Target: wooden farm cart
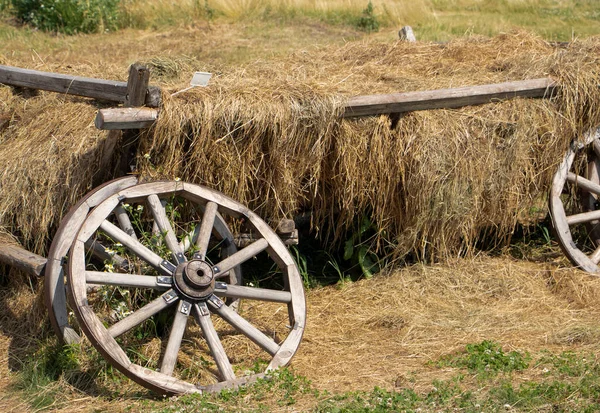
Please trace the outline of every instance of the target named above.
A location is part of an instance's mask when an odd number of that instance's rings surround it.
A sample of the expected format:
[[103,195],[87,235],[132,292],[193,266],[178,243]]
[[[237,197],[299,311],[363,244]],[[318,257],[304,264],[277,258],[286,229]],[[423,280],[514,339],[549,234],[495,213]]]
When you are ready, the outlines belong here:
[[[77,342],[81,337],[69,323],[68,301],[81,330],[109,363],[136,382],[159,393],[173,394],[216,390],[249,382],[270,370],[286,365],[298,349],[305,326],[306,310],[302,280],[286,245],[297,241],[292,222],[282,222],[275,231],[248,208],[216,191],[187,182],[171,181],[140,183],[135,176],[126,176],[104,184],[87,194],[64,217],[53,239],[47,259],[13,246],[0,244],[0,261],[45,278],[45,297],[51,322],[59,338],[67,343]],[[99,110],[95,125],[101,129],[137,129],[150,126],[159,116],[160,90],[148,86],[148,70],[140,65],[132,65],[127,83],[84,78],[0,66],[0,83],[22,88],[41,89],[124,103],[125,107]],[[593,130],[585,139],[586,145],[573,145],[555,177],[550,202],[552,215],[561,243],[570,259],[588,271],[599,273],[600,247],[588,255],[586,249],[575,245],[569,227],[583,221],[591,225],[600,221],[597,204],[600,193],[600,134]],[[386,95],[361,96],[350,99],[345,110],[346,117],[399,113],[418,110],[461,107],[516,97],[542,98],[552,96],[558,86],[551,78],[538,79],[480,86]],[[269,359],[261,374],[248,374],[234,370],[232,360],[238,358],[228,331],[215,328],[223,322],[253,342]],[[188,349],[199,344],[202,337],[214,361],[217,384],[197,384],[187,379],[189,372],[179,368],[178,358],[194,357]],[[158,333],[161,315],[170,313],[173,317],[166,344],[143,354],[128,347],[133,333],[146,321],[152,320]],[[283,318],[283,328],[269,333],[237,311],[240,299],[278,304],[274,313]],[[268,288],[242,284],[241,265],[264,251],[273,264]],[[567,218],[561,195],[567,185],[576,185],[584,190],[583,212]],[[107,311],[102,299],[118,294],[129,294],[134,307]],[[577,153],[588,153],[585,172],[571,172]],[[591,228],[593,245],[600,245],[600,233]],[[187,322],[191,316],[197,323]]]
[[[53,238],[47,259],[12,245],[0,245],[0,261],[44,278],[45,299],[51,322],[59,338],[66,343],[76,343],[81,337],[69,323],[67,300],[81,330],[108,362],[134,381],[156,392],[167,394],[212,391],[249,382],[265,373],[245,373],[256,369],[252,365],[235,372],[232,360],[237,359],[235,341],[245,350],[253,345],[235,337],[232,328],[257,345],[255,359],[264,361],[263,372],[286,365],[297,351],[304,330],[306,309],[302,280],[286,245],[296,243],[297,235],[292,220],[282,220],[276,228],[281,237],[248,208],[216,191],[190,183],[178,181],[139,183],[136,176],[126,176],[106,183],[88,193],[66,214]],[[130,68],[128,83],[84,78],[0,66],[0,82],[18,88],[42,89],[123,103],[127,106],[159,106],[160,90],[148,86],[148,70],[138,64]],[[268,331],[235,311],[241,299],[275,304],[274,316],[280,328],[275,331]],[[189,349],[195,346],[206,346],[214,361],[196,360],[187,366],[209,365],[216,377],[206,377],[200,386],[184,378],[194,374],[178,368],[177,359],[195,357]],[[270,282],[267,288],[241,285],[241,266],[264,250]],[[139,348],[130,349],[131,336],[160,330],[165,314],[172,317],[166,345],[157,345],[145,355]],[[127,294],[132,307],[108,311],[104,302],[117,294]],[[147,320],[153,325],[141,333],[139,328]],[[197,323],[188,322],[191,316]]]

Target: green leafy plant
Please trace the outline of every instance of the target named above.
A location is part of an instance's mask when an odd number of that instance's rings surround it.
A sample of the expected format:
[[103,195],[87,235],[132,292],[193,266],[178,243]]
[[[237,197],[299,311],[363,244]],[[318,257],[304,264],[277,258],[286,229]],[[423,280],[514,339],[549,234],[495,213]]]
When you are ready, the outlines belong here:
[[117,29],[119,0],[11,0],[12,11],[18,19],[44,31],[55,31],[67,34],[86,33]]
[[445,358],[440,361],[439,365],[445,365],[455,367],[466,368],[469,372],[479,374],[484,376],[491,375],[495,375],[499,372],[504,372],[521,371],[529,367],[530,357],[527,353],[524,355],[516,351],[512,351],[507,353],[503,351],[499,344],[492,341],[485,340],[480,343],[466,345],[466,353],[461,354]]
[[381,262],[377,254],[372,251],[368,242],[370,236],[376,229],[374,225],[368,217],[364,216],[361,221],[357,230],[346,241],[344,245],[344,260],[351,262],[360,269],[361,275],[367,278],[371,278],[374,274],[379,271]]
[[356,25],[358,29],[368,32],[377,32],[380,26],[380,22],[374,12],[374,7],[371,1],[369,1],[367,7],[362,11],[362,15],[358,19]]

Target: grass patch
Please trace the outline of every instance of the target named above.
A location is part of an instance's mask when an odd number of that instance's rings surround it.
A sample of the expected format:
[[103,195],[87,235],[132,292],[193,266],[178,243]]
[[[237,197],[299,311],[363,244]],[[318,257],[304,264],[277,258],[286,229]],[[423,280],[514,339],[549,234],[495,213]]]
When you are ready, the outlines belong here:
[[480,343],[466,345],[466,353],[445,357],[437,363],[440,366],[448,366],[462,368],[466,368],[470,373],[485,376],[494,376],[501,372],[508,373],[515,371],[522,371],[529,366],[530,357],[528,353],[522,354],[517,351],[504,352],[502,348],[495,342],[485,340]]
[[[311,381],[288,368],[271,372],[263,379],[258,379],[255,383],[235,389],[227,389],[215,394],[196,394],[160,399],[147,394],[139,394],[126,398],[126,411],[148,411],[165,413],[205,411],[209,412],[238,411],[260,412],[279,411],[344,412],[436,411],[491,412],[511,411],[516,412],[547,411],[558,412],[593,412],[600,408],[600,366],[595,355],[572,352],[553,353],[544,350],[534,357],[515,351],[505,352],[499,344],[489,340],[467,345],[463,352],[442,358],[430,366],[438,377],[441,370],[453,369],[451,376],[443,380],[422,378],[414,375],[402,385],[392,390],[376,387],[368,391],[355,391],[336,394],[314,388]],[[61,347],[48,343],[24,363],[21,378],[15,387],[23,391],[30,405],[37,410],[68,406],[74,380],[81,373],[81,366],[86,363],[84,352],[77,346]],[[108,380],[101,374],[95,374],[95,382],[102,381],[110,395],[110,388],[117,388],[122,384],[118,377]],[[94,386],[88,374],[86,386]]]

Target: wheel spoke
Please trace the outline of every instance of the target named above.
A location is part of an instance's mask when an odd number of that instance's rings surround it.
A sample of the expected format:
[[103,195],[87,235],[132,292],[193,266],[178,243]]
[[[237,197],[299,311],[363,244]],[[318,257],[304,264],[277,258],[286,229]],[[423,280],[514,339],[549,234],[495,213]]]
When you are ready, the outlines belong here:
[[275,355],[279,349],[279,345],[266,335],[251,324],[236,312],[231,309],[221,300],[213,294],[208,301],[211,310],[217,314],[256,344],[271,355]]
[[175,260],[179,263],[185,262],[182,249],[180,247],[173,229],[167,217],[165,208],[156,194],[153,194],[148,196],[147,200],[159,230],[162,235],[164,236],[167,246],[171,251]]
[[231,298],[252,299],[272,302],[289,303],[292,301],[292,294],[288,291],[283,291],[250,287],[243,286],[231,285],[221,282],[217,282],[216,285],[215,294],[219,296]]
[[160,368],[160,372],[168,375],[172,375],[176,364],[178,354],[186,327],[188,317],[191,311],[192,306],[189,302],[181,300],[178,306],[170,333],[167,345]]
[[115,209],[115,214],[119,223],[119,225],[123,231],[125,231],[128,235],[137,240],[138,239],[132,224],[126,211],[122,204],[119,204]]
[[172,275],[175,269],[175,266],[158,255],[136,240],[131,237],[115,225],[106,220],[105,219],[99,227],[108,234],[112,238],[120,242],[129,249],[158,270],[159,271],[166,275]]
[[231,255],[215,265],[216,269],[214,274],[215,278],[220,278],[228,275],[229,270],[239,265],[263,251],[268,247],[268,240],[261,238],[248,246]]
[[587,212],[571,215],[566,217],[566,220],[569,225],[573,225],[583,223],[595,221],[600,219],[600,210],[593,211]]
[[104,262],[108,261],[110,262],[114,262],[119,268],[126,269],[130,266],[126,259],[115,253],[109,253],[106,248],[102,244],[95,240],[91,240],[86,241],[85,244],[86,248],[95,256],[99,259]]
[[218,205],[214,202],[209,202],[206,204],[198,236],[196,241],[197,253],[199,259],[204,260],[206,255],[210,238],[214,224],[215,218],[217,213],[217,209]]
[[198,304],[194,304],[194,316],[201,328],[212,355],[216,363],[223,380],[233,380],[236,378],[231,365],[220,340],[212,322],[210,318],[210,313],[205,303],[202,302]]
[[597,184],[581,176],[574,174],[576,173],[569,172],[567,176],[568,181],[589,192],[596,195],[600,195],[600,185]]
[[133,274],[114,273],[95,271],[86,271],[86,281],[88,284],[109,285],[124,287],[139,288],[146,288],[160,290],[168,290],[172,285],[172,278],[168,276],[149,276]]
[[162,310],[174,304],[177,300],[177,295],[172,289],[164,294],[142,307],[133,313],[124,318],[113,325],[108,329],[108,333],[114,338],[119,336],[135,327]]
[[594,264],[598,264],[600,261],[600,246],[598,246],[594,251],[589,257],[589,258]]

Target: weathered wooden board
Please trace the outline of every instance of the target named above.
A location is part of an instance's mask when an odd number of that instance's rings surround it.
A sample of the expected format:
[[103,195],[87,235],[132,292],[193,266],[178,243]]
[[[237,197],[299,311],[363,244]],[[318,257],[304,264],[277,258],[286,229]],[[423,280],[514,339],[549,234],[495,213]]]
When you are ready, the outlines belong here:
[[[550,78],[537,79],[445,89],[388,94],[357,96],[350,98],[346,105],[342,116],[346,118],[408,112],[413,111],[464,107],[520,97],[529,98],[549,98],[555,95],[559,86],[557,82]],[[144,109],[139,111],[117,108],[100,110],[97,115],[96,126],[100,129],[133,129],[150,127],[158,117],[158,111],[154,109]]]
[[0,263],[7,264],[29,274],[37,276],[42,276],[47,262],[47,259],[15,245],[4,244],[0,243]]
[[[128,84],[124,82],[82,77],[48,72],[19,68],[10,66],[0,65],[0,83],[12,86],[43,90],[86,97],[124,103],[128,101]],[[146,106],[153,107],[160,107],[161,93],[159,87],[148,87],[145,93],[144,102]]]
[[489,103],[494,101],[519,97],[537,98],[550,97],[555,94],[558,84],[551,78],[536,79],[475,86],[391,94],[359,96],[351,98],[347,103],[343,117],[371,116],[380,114],[399,113],[412,111],[448,108],[452,108]]

